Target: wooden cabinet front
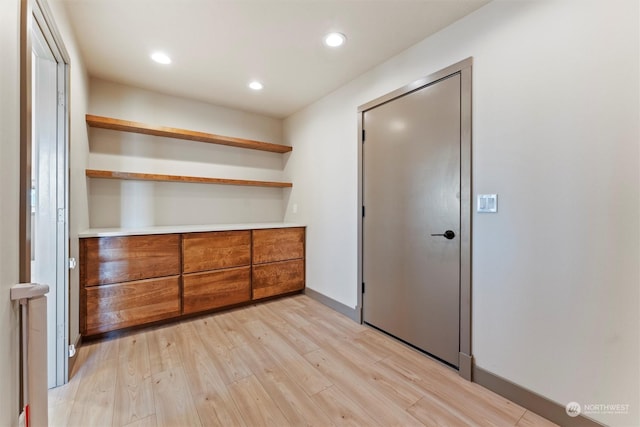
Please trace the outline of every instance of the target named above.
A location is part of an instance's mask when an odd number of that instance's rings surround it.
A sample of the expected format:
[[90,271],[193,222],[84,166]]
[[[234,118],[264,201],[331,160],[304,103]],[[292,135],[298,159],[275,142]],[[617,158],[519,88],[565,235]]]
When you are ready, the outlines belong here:
[[304,259],[271,263],[253,266],[252,280],[253,296],[254,300],[287,293],[303,289],[305,281],[304,278]]
[[80,240],[80,328],[83,335],[96,335],[130,327],[212,310],[302,290],[305,285],[305,227],[135,236],[84,238]]
[[253,264],[258,264],[304,258],[305,234],[305,229],[301,227],[290,228],[268,229],[253,230]]
[[251,230],[239,231],[182,234],[182,239],[183,253],[183,273],[189,273],[233,267],[250,265],[251,261]]
[[180,275],[180,236],[175,234],[167,235],[153,235],[118,237],[109,237],[81,239],[81,258],[84,286],[91,286],[126,282],[143,279],[176,275]]
[[86,288],[86,335],[92,335],[165,319],[180,315],[180,276],[173,276],[168,278],[151,279],[91,287]]
[[236,304],[251,300],[251,283],[250,266],[219,270],[209,272],[186,274],[183,277],[183,313],[187,314],[199,312]]
[[188,314],[200,312],[244,302],[251,300],[251,279],[250,275],[251,253],[251,230],[182,234],[183,262],[183,313]]
[[305,289],[305,227],[295,227],[293,228],[265,229],[253,230],[252,299],[256,300]]

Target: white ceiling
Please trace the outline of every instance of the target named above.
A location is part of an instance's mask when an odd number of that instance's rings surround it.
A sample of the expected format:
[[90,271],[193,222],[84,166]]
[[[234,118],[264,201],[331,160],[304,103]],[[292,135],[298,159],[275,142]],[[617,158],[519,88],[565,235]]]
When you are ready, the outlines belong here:
[[[96,77],[174,95],[280,118],[286,117],[334,90],[385,60],[486,4],[488,0],[108,0],[64,0],[89,74]],[[347,43],[339,49],[329,49],[323,45],[322,38],[328,31],[338,31],[347,35]],[[152,62],[148,56],[157,49],[169,54],[174,63],[164,66]],[[259,93],[246,87],[252,79],[260,80],[265,86]]]

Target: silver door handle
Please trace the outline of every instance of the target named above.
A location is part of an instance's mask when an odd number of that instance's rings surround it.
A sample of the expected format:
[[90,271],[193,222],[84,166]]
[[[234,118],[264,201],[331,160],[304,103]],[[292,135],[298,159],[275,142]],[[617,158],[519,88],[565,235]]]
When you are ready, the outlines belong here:
[[451,230],[447,230],[442,234],[431,234],[431,236],[440,236],[445,237],[445,238],[450,240],[454,238],[455,237],[455,233]]

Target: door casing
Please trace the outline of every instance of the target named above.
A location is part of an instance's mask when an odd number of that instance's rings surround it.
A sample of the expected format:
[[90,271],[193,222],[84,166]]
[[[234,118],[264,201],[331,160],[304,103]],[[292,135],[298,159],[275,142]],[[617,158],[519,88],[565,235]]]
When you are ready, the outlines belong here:
[[64,188],[64,200],[58,204],[63,206],[63,217],[62,231],[56,261],[60,268],[58,276],[58,293],[56,300],[57,316],[63,316],[63,327],[58,336],[62,335],[57,344],[57,354],[60,358],[57,364],[56,377],[57,386],[68,382],[68,368],[67,347],[69,339],[69,275],[67,266],[69,251],[69,149],[69,69],[70,57],[65,47],[50,10],[45,0],[21,0],[20,95],[20,213],[19,236],[19,279],[21,283],[31,282],[31,249],[32,245],[31,214],[31,189],[33,145],[33,107],[32,103],[33,89],[33,66],[32,62],[33,36],[33,26],[39,26],[58,63],[58,88],[62,88],[57,101],[62,104],[62,113],[57,122],[64,124],[58,129],[57,136],[64,149],[58,160],[63,163],[63,170],[58,171],[58,179],[62,180]]
[[461,80],[461,149],[460,166],[461,170],[460,183],[460,327],[459,342],[460,346],[459,369],[459,375],[468,380],[472,380],[472,369],[473,361],[471,347],[472,341],[471,318],[472,302],[471,273],[472,245],[471,239],[472,223],[471,212],[472,202],[471,198],[472,156],[471,144],[472,140],[472,72],[473,58],[470,57],[371,101],[358,107],[358,228],[358,271],[357,292],[358,304],[357,309],[358,321],[362,323],[363,296],[362,292],[363,272],[363,187],[364,180],[363,171],[363,126],[364,112],[412,92],[453,74],[459,73]]

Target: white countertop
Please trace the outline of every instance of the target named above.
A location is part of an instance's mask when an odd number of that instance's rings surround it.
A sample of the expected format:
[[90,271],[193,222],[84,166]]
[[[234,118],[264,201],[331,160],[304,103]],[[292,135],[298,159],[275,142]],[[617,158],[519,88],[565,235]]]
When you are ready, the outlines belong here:
[[79,233],[79,238],[100,237],[131,236],[135,235],[166,234],[200,232],[223,231],[258,229],[283,228],[296,227],[304,227],[304,225],[293,223],[242,223],[240,224],[220,224],[198,225],[160,226],[156,226],[129,228],[95,228]]

